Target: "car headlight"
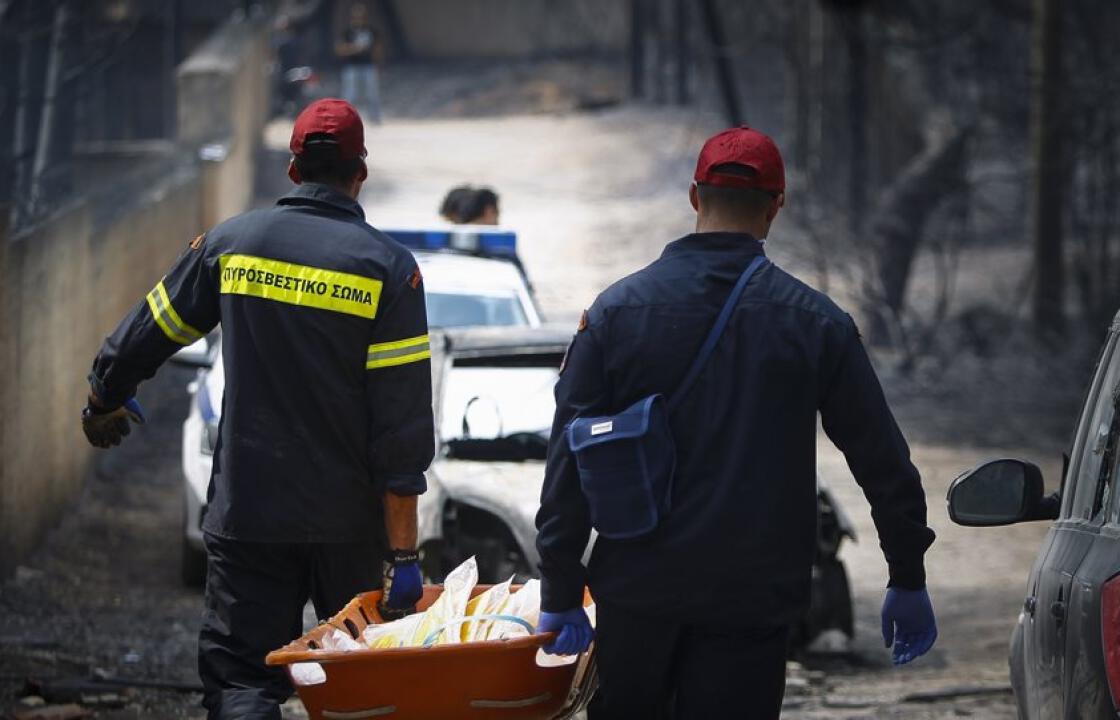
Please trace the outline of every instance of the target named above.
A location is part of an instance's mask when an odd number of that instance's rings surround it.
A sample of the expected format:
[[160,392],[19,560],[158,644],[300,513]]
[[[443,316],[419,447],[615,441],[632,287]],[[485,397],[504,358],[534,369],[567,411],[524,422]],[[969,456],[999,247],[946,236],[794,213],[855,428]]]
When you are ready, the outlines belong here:
[[200,450],[204,455],[213,455],[219,439],[219,419],[213,409],[207,386],[204,379],[199,382],[195,397],[199,412],[204,425],[201,435]]
[[206,423],[201,436],[200,451],[205,455],[213,455],[218,442],[219,432],[219,424],[215,421]]

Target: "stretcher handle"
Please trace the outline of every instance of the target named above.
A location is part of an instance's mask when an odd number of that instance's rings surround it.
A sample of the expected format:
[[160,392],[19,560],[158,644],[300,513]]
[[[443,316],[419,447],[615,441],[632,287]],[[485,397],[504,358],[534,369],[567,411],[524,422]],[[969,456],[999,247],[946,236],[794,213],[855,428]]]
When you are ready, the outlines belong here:
[[485,614],[474,616],[466,616],[454,619],[435,629],[428,635],[422,643],[423,647],[430,647],[440,635],[446,630],[454,626],[458,626],[466,623],[486,620],[489,621],[497,621],[510,622],[522,626],[532,635],[536,632],[533,625],[527,621],[517,616],[501,614]]

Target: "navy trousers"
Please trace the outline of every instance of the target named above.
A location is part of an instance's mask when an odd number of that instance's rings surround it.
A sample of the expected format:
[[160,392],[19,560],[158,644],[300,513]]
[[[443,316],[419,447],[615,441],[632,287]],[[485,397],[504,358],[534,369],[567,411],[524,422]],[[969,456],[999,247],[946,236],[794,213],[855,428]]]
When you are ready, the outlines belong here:
[[785,688],[785,668],[789,631],[787,627],[729,627],[715,619],[675,622],[641,616],[600,602],[597,606],[596,647],[600,686],[589,708],[589,720],[616,720],[642,718],[653,720],[702,720],[710,718],[753,720],[778,720]]
[[199,640],[199,671],[204,689],[203,706],[207,709],[209,720],[281,720],[280,706],[294,691],[283,669],[264,665],[265,656],[303,634],[303,608],[310,598],[319,619],[326,619],[340,611],[357,593],[381,588],[384,545],[376,542],[315,544],[252,543],[205,535],[208,562],[205,609]]

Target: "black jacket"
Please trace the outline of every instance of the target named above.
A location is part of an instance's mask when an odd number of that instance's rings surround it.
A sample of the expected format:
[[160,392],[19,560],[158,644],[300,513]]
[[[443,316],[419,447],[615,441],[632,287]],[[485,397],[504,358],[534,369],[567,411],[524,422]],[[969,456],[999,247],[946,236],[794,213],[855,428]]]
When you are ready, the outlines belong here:
[[375,538],[384,532],[381,499],[386,489],[400,495],[421,494],[434,446],[429,350],[423,285],[416,261],[404,247],[367,225],[358,203],[326,186],[305,183],[271,208],[250,212],[224,222],[193,243],[145,300],[139,303],[104,344],[89,378],[94,392],[107,404],[120,404],[173,353],[221,324],[226,389],[203,530],[228,538],[251,541],[344,542]]
[[926,500],[907,446],[891,414],[853,321],[827,298],[770,263],[752,278],[708,364],[671,421],[678,454],[671,513],[651,535],[628,542],[598,538],[586,572],[580,562],[592,526],[572,456],[564,440],[564,428],[574,417],[613,414],[652,393],[673,394],[739,276],[763,245],[749,235],[711,233],[689,235],[668,245],[660,259],[607,289],[593,304],[574,339],[556,390],[557,409],[537,525],[545,611],[559,611],[575,606],[587,581],[596,600],[646,613],[719,619],[742,624],[784,624],[798,619],[807,607],[817,523],[815,448],[818,410],[826,433],[845,454],[853,474],[867,495],[889,567],[891,583],[906,588],[924,587],[923,555],[935,535],[926,525]]

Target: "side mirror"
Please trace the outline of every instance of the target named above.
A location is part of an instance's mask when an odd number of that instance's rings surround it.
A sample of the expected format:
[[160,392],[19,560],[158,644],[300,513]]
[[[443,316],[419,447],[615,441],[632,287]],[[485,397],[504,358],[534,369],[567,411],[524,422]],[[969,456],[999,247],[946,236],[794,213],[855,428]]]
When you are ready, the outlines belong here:
[[984,463],[958,477],[950,486],[947,499],[950,519],[961,526],[1001,526],[1029,520],[1045,519],[1048,514],[1043,511],[1043,494],[1044,486],[1041,471],[1036,465],[1015,459],[1001,459]]
[[179,350],[170,358],[171,362],[182,366],[207,369],[213,367],[214,357],[214,348],[205,337]]

